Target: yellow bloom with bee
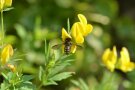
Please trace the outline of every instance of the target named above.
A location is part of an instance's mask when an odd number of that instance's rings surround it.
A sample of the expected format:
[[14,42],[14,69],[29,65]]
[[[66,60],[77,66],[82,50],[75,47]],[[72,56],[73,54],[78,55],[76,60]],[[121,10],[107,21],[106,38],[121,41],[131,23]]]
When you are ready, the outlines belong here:
[[116,62],[117,60],[117,56],[116,47],[114,45],[113,50],[110,50],[109,48],[104,51],[102,58],[102,60],[106,67],[112,72],[114,71]]
[[124,72],[132,71],[135,67],[135,64],[134,63],[130,61],[130,57],[128,51],[125,47],[123,47],[120,53],[120,57],[118,63],[118,68]]
[[13,50],[12,45],[8,44],[3,48],[1,55],[1,62],[2,64],[6,64],[11,56],[13,55]]
[[[62,50],[65,54],[74,53],[75,53],[77,46],[79,46],[80,43],[81,45],[84,41],[84,36],[86,36],[91,32],[93,28],[91,24],[87,24],[87,20],[84,15],[80,14],[78,14],[78,19],[79,17],[80,22],[78,22],[74,23],[71,29],[71,32],[67,33],[67,32],[63,27],[62,30],[62,42],[63,40]],[[56,46],[53,46],[54,49],[57,45],[54,45]]]
[[7,7],[10,7],[12,4],[12,0],[0,0],[0,10],[2,10]]
[[78,22],[74,23],[71,29],[71,30],[70,34],[66,32],[66,31],[63,27],[62,32],[62,39],[64,43],[63,47],[63,51],[67,54],[71,53],[75,53],[77,46],[77,44],[82,44],[84,41],[84,36],[87,36],[92,30],[93,29],[91,24],[87,24],[87,21],[84,15],[80,14],[78,14],[78,19],[79,17],[80,22]]

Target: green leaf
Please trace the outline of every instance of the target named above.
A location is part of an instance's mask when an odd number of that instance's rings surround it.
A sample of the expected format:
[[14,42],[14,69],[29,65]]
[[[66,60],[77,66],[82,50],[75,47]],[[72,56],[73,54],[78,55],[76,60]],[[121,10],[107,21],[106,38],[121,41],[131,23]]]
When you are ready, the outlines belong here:
[[71,77],[74,72],[64,72],[57,74],[51,78],[49,79],[55,81],[60,81],[69,77]]
[[24,75],[23,74],[22,79],[24,82],[27,81],[28,81],[34,78],[33,75]]
[[55,81],[51,80],[50,80],[46,82],[44,82],[42,83],[46,86],[51,85],[58,85]]
[[72,83],[78,87],[80,86],[79,82],[75,80],[71,80]]
[[66,66],[67,65],[59,65],[61,66],[56,66],[50,71],[49,76],[50,77],[51,77],[56,74],[63,70]]
[[9,7],[7,8],[6,8],[2,11],[9,11],[15,8],[13,7]]
[[73,61],[73,59],[69,60],[65,60],[67,59],[63,60],[58,60],[55,64],[55,65],[52,69],[49,74],[49,77],[51,77],[60,72],[66,67],[69,66],[71,61]]
[[60,59],[55,62],[55,66],[51,69],[48,77],[52,77],[63,70],[65,67],[69,66],[74,59],[70,59],[72,58],[70,57],[71,55],[68,56],[64,56],[60,58]]
[[80,83],[81,86],[82,84],[82,90],[89,90],[89,88],[87,84],[85,83],[83,79],[79,79]]
[[87,84],[85,83],[83,79],[79,79],[78,81],[74,80],[71,81],[73,84],[80,88],[80,90],[89,90],[89,88]]
[[40,66],[39,69],[39,76],[38,74],[39,77],[40,82],[42,80],[43,70],[42,66]]
[[50,52],[50,48],[49,43],[48,45],[46,38],[45,41],[45,65],[47,65],[49,58]]
[[7,80],[8,80],[8,78],[3,72],[1,73],[3,77]]
[[21,83],[19,90],[36,90],[35,87],[31,82],[28,81],[26,82]]

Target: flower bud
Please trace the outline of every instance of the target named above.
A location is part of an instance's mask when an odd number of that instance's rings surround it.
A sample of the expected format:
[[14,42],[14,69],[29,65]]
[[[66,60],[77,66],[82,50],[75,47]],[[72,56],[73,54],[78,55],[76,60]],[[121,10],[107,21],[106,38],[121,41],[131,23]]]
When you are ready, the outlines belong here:
[[2,51],[1,56],[1,60],[2,64],[6,64],[11,56],[13,55],[13,49],[11,45],[9,44],[5,46]]
[[13,72],[17,71],[16,70],[15,66],[11,64],[7,64],[7,67]]

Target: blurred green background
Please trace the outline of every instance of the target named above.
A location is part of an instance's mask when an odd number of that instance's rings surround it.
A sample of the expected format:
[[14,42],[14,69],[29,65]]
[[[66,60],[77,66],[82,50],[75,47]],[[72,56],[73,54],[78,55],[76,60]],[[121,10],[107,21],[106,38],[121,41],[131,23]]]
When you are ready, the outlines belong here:
[[[8,43],[12,43],[15,49],[15,58],[19,58],[24,59],[18,62],[19,66],[25,74],[32,74],[36,76],[38,72],[38,67],[43,64],[44,58],[44,39],[46,38],[48,42],[52,42],[59,43],[61,39],[61,27],[67,28],[67,20],[69,17],[71,26],[74,22],[78,21],[77,14],[81,13],[85,15],[88,21],[88,23],[92,24],[94,28],[91,34],[86,37],[84,45],[85,46],[82,50],[78,50],[75,55],[74,55],[76,59],[74,63],[66,70],[74,71],[77,73],[72,77],[68,79],[61,82],[57,82],[60,84],[57,86],[48,86],[46,90],[80,90],[75,88],[69,80],[74,79],[82,78],[87,83],[90,88],[94,87],[94,85],[102,85],[101,83],[103,79],[105,73],[109,74],[110,72],[102,65],[101,58],[104,49],[109,47],[112,48],[113,44],[117,46],[118,52],[124,46],[128,48],[131,57],[131,61],[135,61],[135,20],[135,0],[13,0],[13,5],[14,9],[8,12],[4,12],[4,20],[6,31],[7,36],[4,40]],[[127,81],[121,81],[119,86],[119,90],[135,90],[134,84],[135,82],[135,71],[126,74],[118,71],[116,72],[124,79]],[[36,84],[39,82],[33,79],[32,83]],[[43,86],[43,90],[45,90],[44,88]]]

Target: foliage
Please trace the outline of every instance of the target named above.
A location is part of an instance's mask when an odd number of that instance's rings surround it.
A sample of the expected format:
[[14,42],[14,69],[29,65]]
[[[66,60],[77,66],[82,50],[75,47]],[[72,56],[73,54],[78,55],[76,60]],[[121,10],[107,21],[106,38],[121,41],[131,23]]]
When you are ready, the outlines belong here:
[[[125,72],[121,71],[116,68],[111,72],[107,70],[102,61],[102,55],[106,48],[111,48],[116,45],[117,49],[117,57],[120,58],[120,52],[122,47],[126,47],[130,55],[130,61],[134,63],[135,57],[135,47],[134,49],[135,43],[134,33],[135,28],[134,15],[134,0],[72,0],[12,0],[8,1],[12,1],[12,7],[10,3],[5,2],[5,4],[0,3],[0,6],[3,5],[0,10],[4,13],[0,14],[3,16],[0,29],[0,53],[7,44],[11,44],[13,48],[14,54],[9,56],[7,61],[3,66],[0,62],[0,84],[0,90],[38,90],[36,89],[43,90],[135,90],[134,82],[135,84],[135,71],[133,70],[130,72]],[[78,21],[77,14],[82,13],[86,18],[88,23],[90,23],[93,27],[92,33],[87,35],[89,36],[84,37],[84,41],[82,50],[78,48],[74,54],[66,55],[62,54],[61,49],[55,50],[52,49],[52,46],[58,44],[62,44],[61,33],[62,26],[66,28],[64,29],[69,31],[66,32],[71,35],[70,30],[73,24]],[[66,22],[68,17],[68,25]],[[7,1],[7,0],[0,0],[1,1]],[[2,55],[0,59],[1,60]]]
[[10,73],[7,73],[7,75],[3,73],[2,74],[4,78],[4,80],[2,84],[1,85],[1,90],[24,90],[25,89],[30,90],[34,90],[35,88],[35,86],[28,80],[30,80],[34,77],[30,75],[24,75],[16,73],[18,74],[16,74],[12,72],[8,72]]
[[54,54],[53,52],[51,56],[50,48],[49,44],[48,46],[45,40],[45,63],[44,65],[39,67],[39,79],[41,82],[41,86],[42,84],[46,86],[49,85],[59,85],[55,82],[58,81],[60,81],[67,78],[71,76],[74,72],[68,72],[62,70],[67,67],[73,59],[70,58],[70,56],[63,56],[57,59],[56,58],[55,52]]

